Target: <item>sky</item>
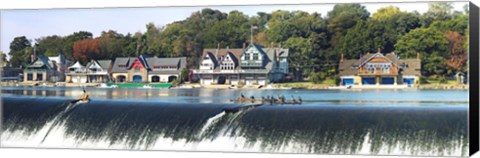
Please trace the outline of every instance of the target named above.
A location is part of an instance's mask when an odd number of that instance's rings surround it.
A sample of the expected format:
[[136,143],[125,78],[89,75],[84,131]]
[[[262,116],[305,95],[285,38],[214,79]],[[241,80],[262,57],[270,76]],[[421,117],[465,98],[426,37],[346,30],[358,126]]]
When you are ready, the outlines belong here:
[[[80,31],[87,31],[92,33],[95,37],[100,35],[102,31],[114,30],[123,34],[139,32],[145,32],[147,23],[152,22],[158,26],[163,26],[169,23],[185,19],[195,12],[207,7],[227,13],[233,10],[238,10],[249,16],[254,16],[258,12],[265,12],[269,13],[276,10],[283,10],[294,11],[299,10],[311,13],[315,12],[320,13],[324,18],[333,8],[334,4],[310,4],[306,5],[266,5],[234,6],[218,6],[186,7],[165,7],[121,8],[107,8],[75,9],[41,9],[19,10],[0,10],[0,51],[4,52],[8,55],[10,42],[16,37],[21,36],[25,36],[33,42],[37,39],[42,37],[54,35],[65,36]],[[397,7],[404,11],[411,12],[416,10],[420,13],[425,13],[428,9],[428,2],[419,2],[415,3],[362,3],[372,15],[380,8],[392,5]],[[468,2],[454,2],[454,10],[463,11],[463,6]]]

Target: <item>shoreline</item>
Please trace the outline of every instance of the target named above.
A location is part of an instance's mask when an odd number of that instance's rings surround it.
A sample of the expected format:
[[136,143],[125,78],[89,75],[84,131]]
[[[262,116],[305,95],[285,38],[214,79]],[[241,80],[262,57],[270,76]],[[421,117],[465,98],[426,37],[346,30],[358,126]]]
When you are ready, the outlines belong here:
[[[226,89],[249,90],[283,90],[296,89],[319,90],[331,90],[348,89],[344,87],[339,87],[335,85],[323,84],[314,84],[310,82],[303,82],[301,83],[285,83],[273,84],[265,86],[260,87],[259,85],[251,86],[243,86],[232,88],[228,85],[206,85],[192,84],[188,83],[177,86],[171,88],[178,89],[182,89],[185,87],[193,88],[216,89]],[[385,89],[400,89],[398,90],[407,89],[430,90],[469,90],[469,84],[423,84],[416,87],[361,87],[355,87],[351,89],[358,90]],[[84,83],[80,84],[76,83],[63,83],[58,86],[54,83],[47,83],[45,87],[97,87],[102,83]],[[0,82],[0,86],[16,86],[39,87],[43,86],[40,84],[35,84],[32,82]]]

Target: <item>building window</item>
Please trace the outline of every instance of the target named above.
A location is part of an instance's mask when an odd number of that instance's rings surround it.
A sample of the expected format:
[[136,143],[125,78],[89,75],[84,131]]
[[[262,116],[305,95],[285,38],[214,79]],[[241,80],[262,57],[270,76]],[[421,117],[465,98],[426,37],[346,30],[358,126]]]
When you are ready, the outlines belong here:
[[245,57],[245,60],[250,60],[250,54],[246,53],[244,57]]
[[140,71],[140,67],[135,67],[135,72],[139,72]]
[[259,54],[258,53],[254,53],[253,56],[253,60],[259,60]]
[[27,76],[27,80],[33,80],[33,74],[32,73],[28,73]]
[[42,81],[43,79],[43,73],[37,73],[37,81]]

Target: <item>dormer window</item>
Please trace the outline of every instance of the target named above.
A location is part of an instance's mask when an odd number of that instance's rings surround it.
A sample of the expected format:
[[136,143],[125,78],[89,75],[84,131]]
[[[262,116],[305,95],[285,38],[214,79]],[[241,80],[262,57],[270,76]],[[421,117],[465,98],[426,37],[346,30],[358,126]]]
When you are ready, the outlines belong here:
[[250,54],[246,53],[244,57],[245,57],[245,60],[250,60]]
[[259,60],[259,54],[258,53],[254,53],[253,56],[253,60]]

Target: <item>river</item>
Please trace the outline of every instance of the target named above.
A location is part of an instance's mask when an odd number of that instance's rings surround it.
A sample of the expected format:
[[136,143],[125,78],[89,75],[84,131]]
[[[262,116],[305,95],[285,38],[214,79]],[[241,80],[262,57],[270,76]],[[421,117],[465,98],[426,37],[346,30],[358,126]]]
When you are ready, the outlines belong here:
[[[90,103],[70,105],[69,101],[81,94],[83,88],[37,87],[2,87],[3,119],[1,146],[16,147],[37,147],[60,148],[162,150],[232,151],[333,154],[359,154],[445,156],[464,156],[468,154],[468,91],[456,90],[249,90],[177,89],[118,89],[86,88],[92,99]],[[222,109],[243,106],[229,101],[241,95],[257,97],[284,95],[288,101],[293,96],[296,100],[300,95],[303,101],[303,105],[266,105],[233,113],[225,113]]]

